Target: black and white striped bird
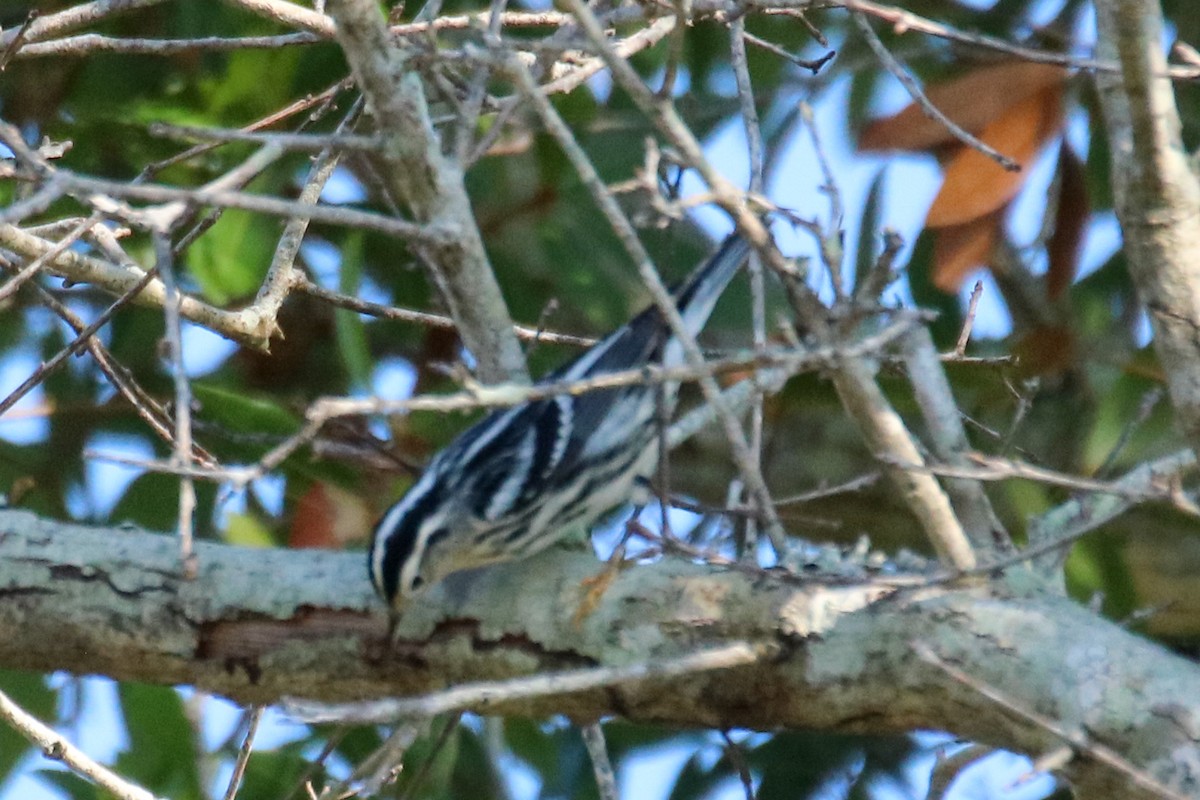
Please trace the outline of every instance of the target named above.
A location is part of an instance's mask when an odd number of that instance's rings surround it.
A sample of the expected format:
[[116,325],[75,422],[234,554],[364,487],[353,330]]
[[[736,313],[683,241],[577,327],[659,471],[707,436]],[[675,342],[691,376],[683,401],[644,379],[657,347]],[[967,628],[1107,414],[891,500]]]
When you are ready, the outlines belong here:
[[[529,556],[559,541],[572,530],[590,526],[603,513],[629,500],[636,480],[651,474],[657,458],[656,418],[660,392],[657,386],[639,384],[530,401],[489,415],[460,434],[432,459],[422,476],[378,521],[369,553],[369,571],[376,589],[393,607],[453,572]],[[684,350],[656,306],[651,306],[563,367],[545,376],[539,384],[575,381],[655,363],[668,367],[684,365]],[[748,255],[748,244],[735,234],[672,292],[687,330],[694,335],[703,328],[717,300]],[[660,395],[671,408],[678,385],[667,385]]]

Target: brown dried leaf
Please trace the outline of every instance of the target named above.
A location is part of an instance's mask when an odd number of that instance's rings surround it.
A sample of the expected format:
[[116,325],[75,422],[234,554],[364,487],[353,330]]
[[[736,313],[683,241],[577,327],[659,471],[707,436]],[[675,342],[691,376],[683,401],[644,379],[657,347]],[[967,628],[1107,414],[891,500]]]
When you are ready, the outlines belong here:
[[1077,271],[1086,225],[1090,212],[1090,206],[1083,164],[1065,141],[1060,148],[1059,165],[1060,184],[1058,206],[1055,212],[1054,232],[1047,244],[1048,266],[1046,276],[1046,291],[1049,298],[1054,301],[1069,287]]
[[947,163],[942,187],[927,215],[926,226],[932,228],[958,225],[991,213],[1005,206],[1018,192],[1028,176],[1028,168],[1045,142],[1059,131],[1062,123],[1062,89],[1060,85],[1045,89],[1014,105],[1003,115],[984,128],[979,135],[982,140],[1018,163],[1022,169],[1018,172],[1010,172],[979,151],[965,146]]
[[[977,134],[1008,111],[1012,106],[1045,89],[1063,86],[1068,74],[1062,67],[1025,62],[1010,62],[974,70],[958,78],[928,87],[925,93],[929,100],[950,119],[969,132]],[[943,124],[929,117],[914,102],[895,115],[872,122],[860,135],[858,146],[860,151],[896,150],[927,151],[959,141]]]
[[964,280],[973,270],[987,263],[998,234],[1003,217],[1003,208],[986,216],[977,218],[962,224],[943,228],[937,231],[934,247],[932,277],[934,285],[940,290],[947,293],[956,293]]

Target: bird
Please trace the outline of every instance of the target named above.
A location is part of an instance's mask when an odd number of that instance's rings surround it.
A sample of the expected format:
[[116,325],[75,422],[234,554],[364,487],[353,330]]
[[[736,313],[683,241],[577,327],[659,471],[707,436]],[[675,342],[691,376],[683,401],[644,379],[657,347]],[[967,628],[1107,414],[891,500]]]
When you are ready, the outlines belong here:
[[[638,482],[650,476],[658,456],[657,426],[659,402],[674,407],[679,384],[639,383],[579,393],[546,396],[492,412],[463,431],[433,457],[415,484],[378,519],[368,553],[369,574],[376,591],[395,610],[454,572],[532,556],[581,528],[589,528],[606,512],[629,501]],[[684,348],[657,306],[651,305],[568,363],[539,379],[539,386],[574,381],[655,364],[670,368],[685,364]],[[734,233],[670,292],[686,328],[693,337],[704,327],[717,301],[749,254],[749,243]]]

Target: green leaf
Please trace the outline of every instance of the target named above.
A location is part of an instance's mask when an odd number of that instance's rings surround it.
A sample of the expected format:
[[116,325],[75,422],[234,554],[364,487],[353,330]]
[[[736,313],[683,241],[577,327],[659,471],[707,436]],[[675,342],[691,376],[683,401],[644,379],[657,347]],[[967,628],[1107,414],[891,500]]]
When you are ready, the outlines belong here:
[[235,391],[224,387],[196,381],[192,386],[194,397],[201,403],[201,412],[206,420],[222,426],[231,431],[281,436],[291,435],[300,429],[301,421],[276,401],[266,395]]
[[205,797],[200,782],[194,733],[185,713],[182,698],[175,689],[134,683],[119,684],[119,695],[130,747],[118,756],[115,766],[117,772],[159,795],[171,797],[175,800],[201,799]]
[[684,763],[676,777],[668,800],[690,800],[707,796],[718,783],[733,775],[726,760],[722,758],[709,768],[704,768],[701,757],[703,754],[699,749]]
[[[872,180],[861,217],[859,235],[856,250],[855,289],[862,285],[867,276],[873,269],[877,261],[880,232],[879,226],[882,192],[886,170],[880,169]],[[863,298],[864,301],[871,302],[876,298]]]
[[100,789],[93,783],[69,771],[49,769],[39,769],[33,773],[40,780],[58,789],[73,800],[107,800],[108,795],[103,795]]
[[251,547],[266,548],[275,546],[275,541],[269,529],[259,519],[247,514],[229,514],[226,518],[226,527],[223,539],[230,544]]
[[910,289],[918,307],[938,312],[937,319],[929,326],[937,343],[952,343],[956,338],[962,326],[963,315],[957,296],[945,293],[934,287],[931,277],[931,271],[933,260],[933,234],[926,230],[918,238],[908,265],[908,273]]
[[218,222],[188,249],[186,259],[190,273],[198,283],[206,299],[217,305],[224,305],[252,294],[259,286],[270,263],[278,231],[277,226],[262,216],[239,210],[230,209],[225,211]]
[[[355,311],[339,308],[334,311],[336,341],[341,361],[349,375],[352,386],[364,391],[370,387],[374,361],[368,344],[368,339],[362,317]],[[363,252],[363,239],[360,234],[348,237],[342,253],[339,290],[343,293],[352,296],[357,296],[361,284]]]
[[[132,523],[151,531],[174,531],[177,523],[177,504],[179,480],[176,476],[162,473],[146,473],[132,481],[109,515],[110,522]],[[198,534],[202,536],[211,535],[211,519],[217,492],[217,484],[209,481],[196,481],[197,508],[194,518],[198,524]]]

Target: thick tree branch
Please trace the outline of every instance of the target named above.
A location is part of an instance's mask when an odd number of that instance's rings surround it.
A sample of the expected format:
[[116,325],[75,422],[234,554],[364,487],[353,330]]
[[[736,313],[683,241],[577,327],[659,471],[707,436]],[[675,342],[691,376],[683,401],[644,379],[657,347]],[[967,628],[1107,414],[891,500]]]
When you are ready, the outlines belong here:
[[394,199],[405,206],[417,221],[453,231],[455,235],[415,246],[432,272],[465,344],[477,362],[480,379],[487,383],[528,380],[523,354],[513,330],[513,324],[486,255],[465,188],[461,166],[442,154],[441,144],[431,122],[421,76],[394,45],[377,3],[361,0],[338,0],[330,3],[330,11],[337,24],[337,37],[384,140],[376,160],[382,181]]
[[[106,674],[118,679],[190,684],[249,703],[269,703],[291,694],[327,701],[418,695],[460,683],[583,668],[667,660],[740,642],[778,655],[724,671],[614,685],[564,696],[536,697],[486,707],[490,713],[569,716],[586,722],[611,713],[636,721],[706,727],[796,727],[875,733],[933,727],[1031,754],[1061,746],[1061,729],[1082,737],[1073,777],[1097,796],[1137,798],[1157,796],[1132,784],[1127,773],[1088,759],[1087,742],[1115,751],[1133,767],[1186,794],[1200,790],[1195,720],[1200,718],[1196,666],[1058,597],[995,596],[973,591],[789,582],[670,560],[621,571],[590,614],[572,620],[589,588],[582,583],[603,567],[589,554],[552,550],[535,558],[452,579],[405,613],[389,650],[384,607],[370,592],[360,554],[244,549],[198,542],[199,571],[195,581],[181,579],[175,539],[117,529],[92,529],[42,520],[27,512],[0,511],[0,667]],[[1044,729],[922,659],[928,651],[1017,704],[1057,721],[1060,733]]]
[[1096,4],[1100,53],[1103,59],[1118,58],[1120,74],[1102,73],[1096,75],[1112,154],[1112,177],[1116,209],[1122,228],[1130,272],[1153,327],[1155,349],[1167,376],[1170,395],[1180,425],[1191,447],[1200,453],[1200,183],[1191,169],[1180,136],[1181,124],[1162,46],[1163,22],[1159,5],[1153,0],[1099,0]]

